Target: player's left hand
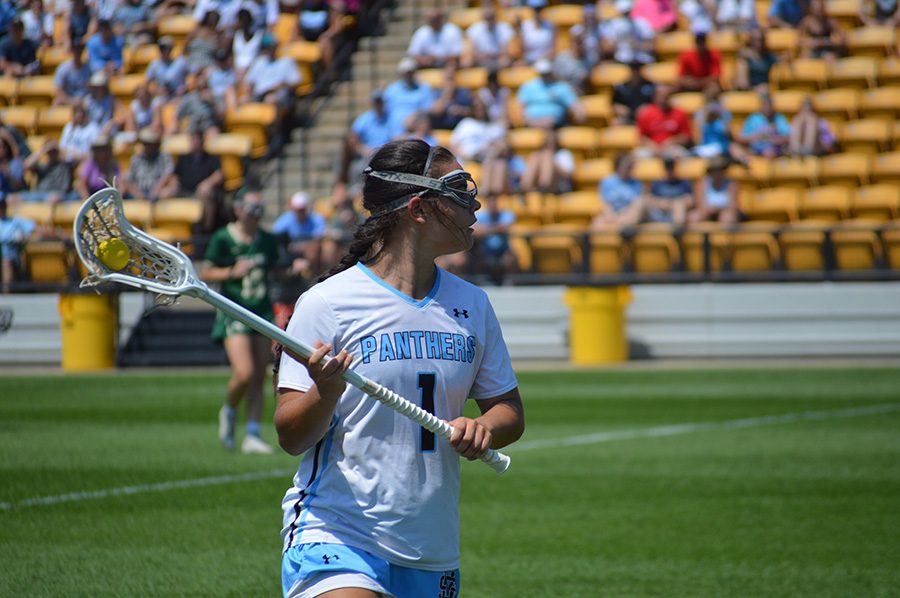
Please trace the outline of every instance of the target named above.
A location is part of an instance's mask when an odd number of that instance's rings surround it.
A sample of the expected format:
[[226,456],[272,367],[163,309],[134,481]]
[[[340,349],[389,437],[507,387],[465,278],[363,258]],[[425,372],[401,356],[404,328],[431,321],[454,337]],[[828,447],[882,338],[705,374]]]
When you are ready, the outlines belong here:
[[449,443],[459,454],[470,460],[479,459],[490,446],[492,439],[492,434],[482,423],[474,419],[464,417],[460,417],[449,422],[453,429]]

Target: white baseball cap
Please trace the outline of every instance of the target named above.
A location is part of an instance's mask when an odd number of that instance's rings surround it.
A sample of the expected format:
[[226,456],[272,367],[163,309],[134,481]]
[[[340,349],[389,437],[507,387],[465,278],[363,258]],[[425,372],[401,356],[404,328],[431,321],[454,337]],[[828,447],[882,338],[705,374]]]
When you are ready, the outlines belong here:
[[307,193],[301,191],[293,194],[290,200],[290,205],[291,209],[299,210],[308,207],[309,203],[309,197]]
[[545,59],[539,59],[534,63],[534,68],[537,73],[542,75],[552,73],[553,69],[552,65],[549,60]]

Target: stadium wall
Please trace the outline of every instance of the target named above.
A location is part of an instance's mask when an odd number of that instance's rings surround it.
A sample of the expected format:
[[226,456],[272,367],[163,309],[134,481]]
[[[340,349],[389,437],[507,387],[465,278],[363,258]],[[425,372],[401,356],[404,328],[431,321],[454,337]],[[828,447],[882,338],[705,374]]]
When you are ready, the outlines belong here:
[[[633,300],[627,309],[627,330],[632,358],[800,357],[809,356],[900,356],[900,283],[879,283],[821,283],[638,285],[632,287]],[[514,359],[567,360],[568,352],[569,309],[563,302],[564,287],[501,287],[487,288]],[[0,335],[0,367],[35,365],[58,366],[60,362],[60,320],[57,294],[0,296],[0,309],[13,310],[12,328]],[[120,302],[120,343],[124,343],[144,308],[144,295],[126,292]]]

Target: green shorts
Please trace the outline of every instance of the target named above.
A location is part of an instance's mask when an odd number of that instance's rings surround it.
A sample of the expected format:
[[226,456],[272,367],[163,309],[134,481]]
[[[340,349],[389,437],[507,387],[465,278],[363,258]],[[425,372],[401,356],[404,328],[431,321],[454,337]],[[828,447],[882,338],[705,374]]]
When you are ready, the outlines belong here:
[[[221,312],[217,311],[211,334],[212,339],[218,342],[221,342],[228,337],[242,334],[247,335],[256,333],[255,331],[245,324],[228,316]],[[274,321],[274,314],[270,312],[258,315],[270,322]]]

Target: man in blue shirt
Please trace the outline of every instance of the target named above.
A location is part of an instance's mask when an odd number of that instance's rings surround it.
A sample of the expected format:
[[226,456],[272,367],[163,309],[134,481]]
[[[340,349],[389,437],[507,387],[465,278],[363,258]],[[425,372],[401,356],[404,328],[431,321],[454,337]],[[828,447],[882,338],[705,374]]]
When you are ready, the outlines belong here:
[[417,81],[415,75],[417,65],[415,60],[409,57],[403,57],[398,66],[398,71],[401,76],[398,80],[386,87],[383,93],[383,99],[387,110],[404,128],[408,118],[415,113],[430,111],[435,100],[435,93],[429,85]]
[[54,89],[56,96],[54,101],[59,104],[74,104],[82,101],[88,92],[88,85],[91,75],[91,69],[83,59],[84,43],[79,39],[72,42],[72,57],[59,65],[54,73]]
[[740,135],[740,142],[749,146],[752,154],[772,158],[783,154],[786,148],[790,133],[790,125],[785,116],[775,112],[772,100],[767,96],[763,98],[762,111],[751,114],[744,122]]
[[86,45],[88,56],[88,64],[93,72],[104,70],[111,74],[121,71],[123,64],[123,48],[124,44],[122,38],[114,35],[110,21],[101,19],[98,23],[98,31],[88,41]]
[[517,99],[523,106],[526,124],[533,127],[556,127],[565,125],[570,120],[575,123],[580,123],[584,121],[585,116],[574,89],[567,83],[556,80],[551,63],[544,58],[536,62],[534,67],[539,77],[527,82],[521,86],[517,94]]
[[808,11],[809,4],[809,0],[774,0],[771,5],[768,14],[768,24],[772,27],[796,28],[805,15]]
[[5,197],[0,197],[0,261],[0,271],[2,271],[2,278],[0,278],[0,292],[9,292],[10,285],[14,279],[14,273],[20,269],[20,252],[25,243],[37,227],[33,221],[13,216],[7,217],[7,202]]
[[39,69],[39,64],[37,60],[37,44],[24,36],[24,27],[21,20],[17,19],[12,21],[9,33],[0,44],[0,75],[19,77],[35,74]]
[[292,272],[296,274],[307,275],[321,270],[321,241],[326,231],[326,222],[323,216],[310,210],[308,193],[298,192],[292,196],[289,204],[290,210],[282,214],[273,225],[272,231],[276,236],[290,259]]
[[373,152],[381,146],[404,133],[403,123],[387,108],[385,99],[381,91],[374,91],[371,98],[373,108],[356,117],[345,139],[343,151],[336,165],[336,183],[335,198],[342,197],[346,194],[347,186],[351,187],[351,195],[354,195],[362,180],[361,174]]
[[502,284],[505,275],[518,271],[518,263],[515,255],[511,249],[509,241],[509,229],[516,219],[515,214],[508,210],[500,209],[497,196],[489,193],[486,197],[483,207],[476,213],[476,222],[474,228],[474,235],[476,242],[474,251],[477,262],[477,271],[486,273],[496,285]]
[[632,176],[633,166],[633,157],[629,154],[620,154],[615,161],[615,171],[602,180],[599,186],[599,192],[600,198],[603,203],[603,209],[595,218],[592,224],[593,230],[602,230],[611,225],[620,227],[633,226],[640,222],[644,213],[646,202],[644,198],[642,183]]

